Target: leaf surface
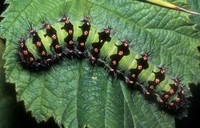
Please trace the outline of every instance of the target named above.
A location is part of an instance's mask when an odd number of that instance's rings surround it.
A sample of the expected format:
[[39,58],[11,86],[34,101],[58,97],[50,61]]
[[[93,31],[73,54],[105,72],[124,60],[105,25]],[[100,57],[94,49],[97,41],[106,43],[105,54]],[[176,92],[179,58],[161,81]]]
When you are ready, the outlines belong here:
[[[35,28],[39,28],[41,19],[54,24],[63,12],[67,14],[71,20],[77,21],[87,15],[91,18],[91,24],[101,29],[109,24],[113,27],[112,35],[121,40],[126,39],[132,40],[131,47],[140,53],[142,51],[150,51],[154,49],[152,53],[152,60],[156,65],[163,64],[170,65],[168,69],[167,74],[173,77],[179,75],[183,75],[183,83],[199,81],[199,61],[197,47],[199,44],[199,38],[196,30],[190,20],[187,13],[172,10],[134,0],[119,1],[95,0],[45,0],[41,1],[31,0],[24,0],[20,2],[16,0],[6,0],[10,5],[3,15],[6,18],[0,23],[1,28],[0,35],[7,39],[6,50],[4,54],[6,61],[5,65],[7,82],[16,84],[17,97],[18,101],[23,100],[27,111],[32,111],[32,114],[38,122],[49,119],[52,115],[57,123],[66,127],[114,127],[153,127],[174,127],[174,122],[173,117],[164,112],[160,111],[154,103],[150,103],[143,98],[142,94],[128,90],[122,82],[110,79],[102,68],[95,67],[93,70],[86,60],[80,61],[75,60],[65,61],[52,67],[50,70],[38,72],[31,72],[23,69],[17,60],[17,45],[19,38],[23,37],[27,31],[27,23],[30,19]],[[176,3],[183,4],[182,0],[176,0]]]

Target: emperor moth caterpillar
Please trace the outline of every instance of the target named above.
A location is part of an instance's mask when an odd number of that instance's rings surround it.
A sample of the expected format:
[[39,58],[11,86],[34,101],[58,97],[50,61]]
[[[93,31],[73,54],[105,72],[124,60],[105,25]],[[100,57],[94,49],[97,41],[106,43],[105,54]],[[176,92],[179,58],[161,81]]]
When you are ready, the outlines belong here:
[[162,108],[175,112],[182,109],[186,107],[185,104],[184,86],[180,82],[179,78],[175,78],[173,79],[166,75],[165,74],[166,70],[164,66],[156,66],[148,60],[149,54],[144,52],[140,54],[135,51],[129,47],[129,41],[125,40],[121,41],[111,35],[111,27],[104,28],[104,31],[99,31],[96,27],[91,25],[89,18],[83,18],[82,23],[78,22],[72,22],[65,16],[60,19],[60,23],[51,24],[43,23],[41,30],[37,31],[30,27],[29,34],[28,38],[21,38],[19,41],[18,56],[19,54],[20,61],[24,68],[31,70],[42,70],[51,67],[53,64],[63,60],[63,58],[70,58],[68,59],[77,58],[81,59],[85,58],[88,59],[91,65],[95,67],[95,65],[104,67],[109,74],[120,79],[124,81],[127,86],[131,88],[140,87],[143,91],[145,96],[154,98]]

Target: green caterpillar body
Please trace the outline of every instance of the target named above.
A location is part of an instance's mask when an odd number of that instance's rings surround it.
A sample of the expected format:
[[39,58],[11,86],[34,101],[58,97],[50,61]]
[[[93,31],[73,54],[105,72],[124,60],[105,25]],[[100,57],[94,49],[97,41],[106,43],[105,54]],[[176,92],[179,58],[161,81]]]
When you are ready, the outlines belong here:
[[92,66],[103,66],[109,74],[122,80],[126,83],[127,86],[131,88],[140,87],[146,96],[155,99],[162,108],[175,112],[184,108],[185,108],[185,101],[184,88],[179,79],[177,78],[173,79],[166,75],[165,74],[165,70],[166,70],[164,66],[156,66],[148,60],[148,53],[138,53],[129,47],[129,41],[121,41],[114,37],[110,36],[111,27],[106,28],[102,31],[98,30],[95,26],[92,26],[87,18],[83,19],[82,22],[70,22],[66,17],[62,17],[59,23],[51,24],[43,24],[43,28],[37,32],[32,28],[28,31],[31,37],[26,39],[22,38],[19,42],[19,46],[18,53],[20,61],[24,68],[31,70],[42,70],[51,67],[55,63],[62,60],[66,57],[71,59],[72,58],[77,58],[81,59],[86,58],[88,59]]

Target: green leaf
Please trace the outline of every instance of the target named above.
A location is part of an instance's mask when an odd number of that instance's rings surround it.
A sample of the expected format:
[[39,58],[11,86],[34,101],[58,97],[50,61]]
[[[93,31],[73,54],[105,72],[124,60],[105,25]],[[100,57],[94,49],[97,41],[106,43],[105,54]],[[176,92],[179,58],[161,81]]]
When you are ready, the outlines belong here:
[[[18,101],[23,100],[27,111],[31,111],[38,122],[49,119],[52,115],[57,123],[66,127],[118,127],[174,127],[174,122],[173,117],[164,112],[160,111],[154,103],[150,103],[143,98],[142,94],[129,91],[123,84],[118,81],[113,81],[107,75],[103,69],[96,67],[91,71],[91,67],[86,60],[80,61],[75,60],[69,61],[64,61],[57,65],[53,66],[50,70],[38,72],[30,72],[23,69],[17,60],[17,43],[20,37],[23,37],[27,32],[28,20],[31,20],[35,28],[39,28],[41,20],[46,20],[52,23],[56,22],[62,12],[66,13],[72,20],[77,21],[86,15],[90,17],[92,25],[96,26],[100,29],[107,25],[111,25],[113,29],[113,35],[120,40],[127,39],[132,39],[132,48],[139,52],[154,50],[152,54],[152,60],[156,65],[163,64],[170,65],[167,74],[173,77],[178,75],[183,75],[183,83],[195,82],[199,82],[199,54],[197,48],[199,44],[199,39],[198,34],[190,20],[187,13],[172,10],[134,0],[119,1],[95,0],[45,0],[41,1],[25,0],[21,1],[13,0],[6,0],[10,5],[3,15],[5,18],[1,23],[1,28],[0,35],[7,39],[6,48],[4,55],[6,62],[5,66],[6,70],[6,80],[11,83],[15,83],[16,87]],[[182,4],[181,0],[175,2]]]
[[[200,12],[200,1],[196,0],[189,0],[189,2],[191,5],[191,9],[192,9],[196,11]],[[197,28],[200,29],[200,23],[199,25],[200,17],[200,16],[192,15],[190,16],[192,17],[190,17],[192,21],[196,23],[197,24]]]

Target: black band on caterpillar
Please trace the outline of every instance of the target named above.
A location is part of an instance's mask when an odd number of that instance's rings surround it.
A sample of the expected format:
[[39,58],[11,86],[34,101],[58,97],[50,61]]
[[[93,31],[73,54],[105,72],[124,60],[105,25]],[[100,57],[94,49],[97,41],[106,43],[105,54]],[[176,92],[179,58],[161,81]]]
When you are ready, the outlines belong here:
[[35,58],[31,52],[30,52],[25,44],[25,40],[24,39],[20,39],[19,42],[19,49],[18,53],[20,60],[21,64],[25,67],[35,68],[36,64],[35,66],[36,61],[35,63]]
[[77,47],[78,52],[77,52],[80,57],[83,58],[87,56],[85,52],[86,49],[85,44],[89,34],[90,28],[91,27],[89,19],[86,18],[81,21],[85,23],[81,26],[78,27],[81,28],[82,32],[82,35],[79,37],[77,39],[78,44]]
[[64,22],[65,23],[63,27],[60,28],[63,29],[68,33],[68,36],[64,38],[64,43],[65,41],[67,50],[65,51],[65,55],[68,56],[72,57],[73,55],[74,57],[74,50],[75,48],[73,38],[74,31],[73,24],[71,24],[71,22],[66,18],[68,17],[62,17],[60,21],[60,22]]
[[107,28],[105,28],[103,32],[100,32],[98,33],[99,37],[99,41],[97,42],[92,43],[92,48],[90,52],[91,52],[91,54],[90,61],[92,65],[95,65],[97,63],[97,59],[99,58],[100,51],[102,47],[106,41],[109,42],[110,42],[111,39],[110,34],[111,28],[109,27]]
[[135,84],[137,80],[138,75],[140,74],[143,69],[147,69],[148,67],[148,61],[147,63],[148,59],[148,54],[146,53],[142,53],[141,56],[142,56],[140,59],[136,59],[137,63],[137,67],[134,69],[130,69],[130,73],[128,74],[128,78],[126,78],[126,83],[130,86],[135,85]]
[[[127,41],[123,41],[121,45],[116,45],[115,43],[115,45],[117,48],[117,53],[110,56],[111,61],[110,62],[108,71],[110,75],[115,75],[116,77],[116,73],[118,72],[116,72],[119,62],[122,58],[124,56],[126,56],[130,54],[129,47],[129,42]],[[119,72],[118,74],[120,74]]]
[[[45,24],[47,23],[43,24],[43,28],[46,29],[46,34],[44,34],[44,37],[48,36],[49,37],[52,39],[52,44],[51,42],[50,49],[51,51],[56,53],[56,55],[60,58],[62,58],[63,54],[62,56],[63,53],[62,48],[59,43],[57,33],[55,29],[49,24]],[[52,50],[53,47],[54,50]]]
[[[36,47],[39,58],[34,56],[25,44],[26,40],[25,38],[20,39],[18,53],[22,66],[27,68],[31,70],[40,70],[45,69],[50,67],[54,64],[66,57],[69,58],[78,58],[80,59],[87,58],[92,66],[96,65],[105,67],[107,72],[111,75],[116,77],[122,80],[126,83],[128,87],[133,88],[139,85],[136,83],[143,83],[139,84],[147,97],[152,97],[158,101],[159,105],[170,110],[180,110],[186,106],[183,106],[185,98],[184,97],[184,89],[180,82],[179,78],[173,80],[165,75],[166,70],[164,66],[158,67],[153,65],[148,61],[149,55],[148,53],[136,54],[133,49],[129,49],[129,41],[119,41],[122,43],[111,42],[114,37],[110,37],[111,27],[105,28],[102,32],[98,32],[98,40],[95,42],[87,42],[89,35],[93,30],[88,17],[80,21],[84,23],[81,26],[77,24],[75,25],[70,22],[68,18],[64,16],[60,19],[60,23],[55,24],[54,26],[46,23],[44,23],[42,28],[46,30],[45,34],[40,34],[35,30],[31,28],[29,32],[32,38],[32,42]],[[61,40],[58,33],[62,32],[66,32],[65,37]],[[51,53],[48,53],[48,49],[45,46],[45,44],[50,43],[50,46],[49,46]],[[43,40],[47,38],[48,36],[52,42],[44,42]],[[123,59],[127,57],[132,57],[131,62]],[[101,54],[103,49],[105,53],[105,48],[107,53],[106,55]],[[107,43],[111,44],[113,46],[108,48]],[[127,65],[125,70],[122,68],[124,64]],[[75,33],[81,30],[81,34],[77,34]],[[85,47],[89,43],[89,48]],[[149,76],[142,77],[147,74],[149,74]],[[59,25],[63,22],[63,26]],[[137,55],[132,56],[133,53]],[[168,88],[166,90],[164,86]],[[76,36],[78,38],[75,40]],[[78,28],[77,30],[74,28]]]

